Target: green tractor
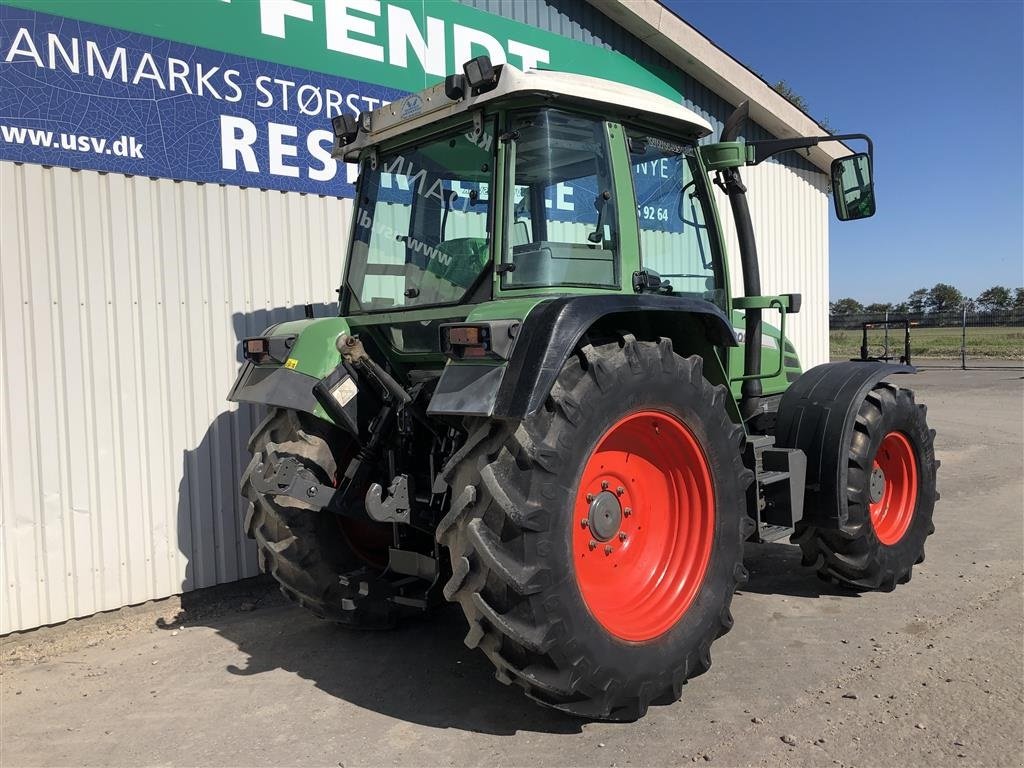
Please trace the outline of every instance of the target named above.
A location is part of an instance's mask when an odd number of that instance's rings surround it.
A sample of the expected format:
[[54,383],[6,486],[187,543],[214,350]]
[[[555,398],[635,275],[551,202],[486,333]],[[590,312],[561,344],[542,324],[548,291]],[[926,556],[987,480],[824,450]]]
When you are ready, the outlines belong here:
[[[245,527],[258,546],[260,563],[288,597],[321,617],[355,628],[384,628],[448,601],[459,603],[469,626],[464,643],[487,654],[501,682],[517,684],[540,703],[586,718],[636,719],[653,703],[676,701],[686,680],[709,669],[711,643],[730,629],[732,593],[745,582],[744,541],[766,542],[791,537],[819,577],[858,590],[890,590],[909,579],[932,527],[937,462],[924,408],[909,390],[883,379],[914,369],[877,361],[831,363],[802,372],[785,321],[800,309],[800,295],[761,295],[755,242],[740,169],[780,152],[841,139],[866,139],[869,152],[839,158],[831,171],[837,215],[844,221],[874,214],[870,139],[863,135],[741,142],[745,104],[727,121],[719,144],[697,144],[713,130],[703,117],[663,97],[600,79],[547,71],[523,71],[479,57],[437,85],[368,113],[334,118],[335,157],[360,164],[338,316],[281,323],[242,343],[245,363],[228,399],[270,406],[253,436],[241,493],[250,501]],[[733,297],[712,182],[728,195],[737,227],[745,296]]]

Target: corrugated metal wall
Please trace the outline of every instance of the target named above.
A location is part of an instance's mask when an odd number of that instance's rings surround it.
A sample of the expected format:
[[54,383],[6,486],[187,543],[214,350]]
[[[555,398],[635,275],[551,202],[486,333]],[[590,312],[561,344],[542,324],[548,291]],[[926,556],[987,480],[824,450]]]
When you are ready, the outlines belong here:
[[[828,239],[829,203],[827,195],[827,177],[819,172],[797,169],[777,163],[768,163],[743,171],[744,182],[747,186],[761,267],[762,292],[766,294],[802,293],[803,305],[799,314],[787,318],[786,333],[795,345],[804,369],[829,360],[828,307]],[[742,275],[739,264],[737,238],[727,197],[716,188],[716,197],[730,256],[731,283],[734,297],[743,294]],[[765,321],[777,326],[779,318],[776,312],[764,312]]]
[[0,370],[3,376],[0,426],[0,571],[4,579],[0,611],[0,633],[49,623],[256,574],[255,553],[241,531],[242,503],[236,491],[255,414],[248,406],[237,411],[224,399],[238,370],[237,340],[279,320],[302,316],[304,302],[331,302],[341,274],[343,242],[352,201],[0,162]]
[[[318,313],[330,311],[342,267],[342,246],[351,209],[347,200],[0,162],[0,505],[0,635],[256,574],[255,556],[241,529],[242,504],[235,489],[247,456],[244,444],[255,423],[252,408],[235,409],[223,400],[237,371],[237,340],[277,321],[302,315],[302,304],[319,302]],[[826,361],[828,261],[826,177],[798,158],[782,163],[770,162],[746,173],[762,257],[765,292],[802,291],[805,309],[788,325],[805,365]],[[478,7],[658,64],[664,61],[581,0],[473,0]],[[732,107],[690,79],[685,87],[691,106],[719,128]],[[720,199],[731,254],[734,290],[740,289],[735,240],[725,199]]]

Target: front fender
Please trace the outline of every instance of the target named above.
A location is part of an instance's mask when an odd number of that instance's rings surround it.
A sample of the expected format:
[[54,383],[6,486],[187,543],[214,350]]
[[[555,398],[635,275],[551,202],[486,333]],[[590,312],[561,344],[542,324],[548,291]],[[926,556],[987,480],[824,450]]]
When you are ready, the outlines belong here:
[[822,527],[839,527],[846,523],[841,499],[845,497],[848,471],[847,459],[858,411],[868,392],[883,379],[892,374],[916,374],[916,368],[904,365],[860,361],[827,363],[812,368],[797,379],[784,394],[779,405],[775,434],[777,447],[801,449],[807,456],[805,518]]
[[328,422],[332,421],[313,396],[313,386],[338,366],[341,357],[334,344],[340,333],[350,333],[349,324],[341,317],[330,317],[289,321],[267,328],[261,337],[285,341],[284,348],[288,348],[288,357],[282,361],[270,361],[258,364],[248,361],[243,366],[227,398],[229,401],[253,403],[292,409],[310,413]]

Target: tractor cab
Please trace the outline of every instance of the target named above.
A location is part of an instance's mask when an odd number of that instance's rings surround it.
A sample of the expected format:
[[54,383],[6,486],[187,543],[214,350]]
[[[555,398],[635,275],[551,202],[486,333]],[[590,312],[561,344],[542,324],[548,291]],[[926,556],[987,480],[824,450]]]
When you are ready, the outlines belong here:
[[522,72],[508,64],[495,67],[475,59],[467,73],[360,117],[335,117],[336,157],[359,163],[359,186],[343,296],[344,315],[481,303],[498,299],[584,291],[633,294],[647,289],[657,275],[656,290],[664,295],[681,294],[710,300],[727,313],[726,276],[709,184],[701,170],[696,141],[712,132],[706,120],[683,106],[649,92],[579,75],[540,71]]

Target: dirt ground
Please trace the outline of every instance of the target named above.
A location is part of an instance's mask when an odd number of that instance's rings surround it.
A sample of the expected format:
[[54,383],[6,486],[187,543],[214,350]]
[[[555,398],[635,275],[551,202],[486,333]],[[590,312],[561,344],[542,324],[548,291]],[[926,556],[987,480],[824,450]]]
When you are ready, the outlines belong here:
[[734,599],[735,629],[713,646],[714,667],[686,687],[680,703],[652,708],[646,718],[630,725],[584,722],[536,707],[516,689],[497,684],[484,657],[463,647],[464,621],[457,609],[391,633],[348,633],[285,604],[265,581],[257,580],[4,638],[0,719],[1,765],[296,765],[677,766],[685,764],[792,766],[1007,766],[1024,764],[1024,592],[1021,587],[1024,552],[1024,369],[926,370],[913,382],[938,432],[940,500],[926,562],[915,569],[913,581],[890,594],[853,595],[830,588],[799,567],[799,551],[788,543],[747,547],[751,581]]

